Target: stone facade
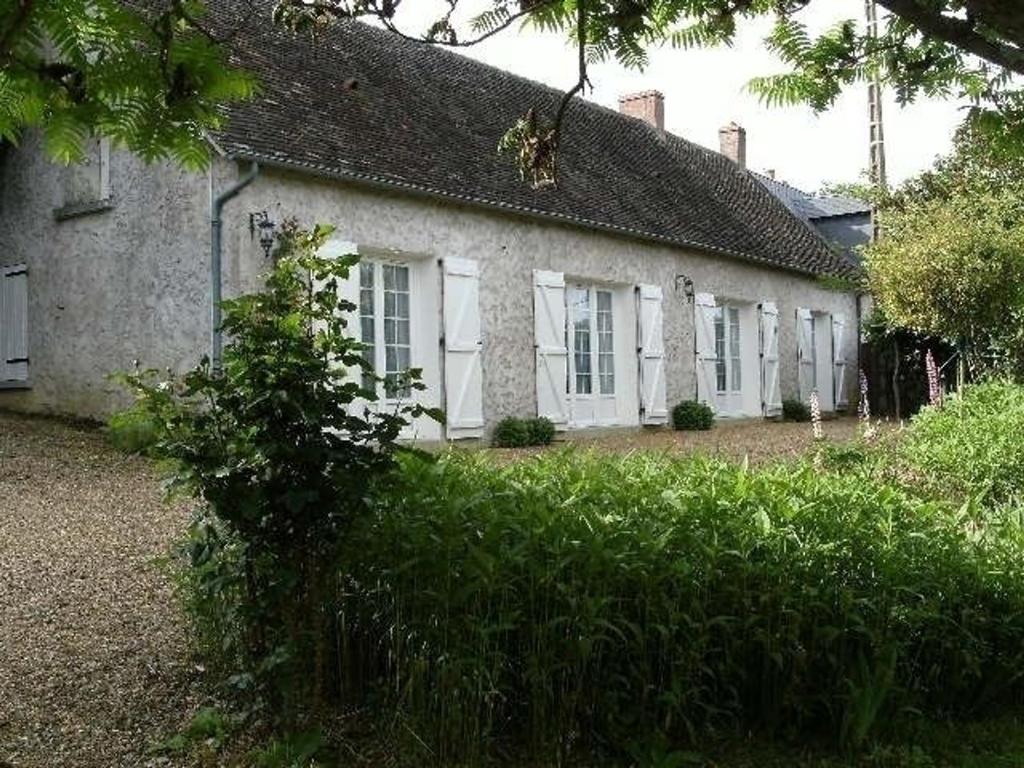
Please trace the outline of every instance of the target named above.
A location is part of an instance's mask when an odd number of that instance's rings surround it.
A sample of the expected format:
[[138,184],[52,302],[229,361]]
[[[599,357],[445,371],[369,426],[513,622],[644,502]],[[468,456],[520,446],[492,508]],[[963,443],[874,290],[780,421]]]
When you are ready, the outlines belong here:
[[[695,290],[743,302],[773,301],[779,306],[781,387],[784,398],[797,395],[796,308],[844,315],[851,329],[857,312],[853,294],[830,290],[811,276],[584,229],[264,167],[259,177],[225,208],[224,296],[255,288],[268,264],[249,227],[249,213],[266,210],[274,222],[293,217],[303,224],[333,223],[340,239],[371,248],[437,258],[460,256],[480,263],[480,310],[483,339],[483,403],[487,427],[507,415],[527,416],[536,413],[532,271],[552,269],[581,280],[625,285],[654,284],[663,288],[667,394],[668,404],[695,397],[694,309],[684,290],[684,275]],[[25,262],[29,267],[30,388],[0,391],[0,407],[101,417],[125,401],[107,374],[133,366],[187,369],[209,348],[209,299],[210,191],[225,189],[243,170],[230,161],[216,160],[208,173],[198,174],[163,165],[148,167],[124,152],[111,152],[109,210],[56,220],[64,171],[46,162],[31,139],[19,150],[9,150],[0,175],[0,264]],[[856,332],[847,333],[847,391],[853,391]]]

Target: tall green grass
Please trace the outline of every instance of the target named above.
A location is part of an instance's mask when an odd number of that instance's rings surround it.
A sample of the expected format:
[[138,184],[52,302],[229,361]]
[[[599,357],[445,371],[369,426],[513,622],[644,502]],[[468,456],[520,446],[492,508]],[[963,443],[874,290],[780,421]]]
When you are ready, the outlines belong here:
[[968,386],[963,392],[950,398],[940,407],[926,407],[915,416],[899,448],[903,457],[921,477],[929,491],[940,495],[970,497],[983,504],[1020,504],[1024,497],[1024,387],[1005,381],[990,381]]
[[559,451],[501,468],[484,457],[451,454],[436,462],[410,457],[397,480],[378,490],[372,516],[354,527],[342,563],[349,580],[340,606],[343,630],[338,642],[342,691],[392,713],[436,764],[482,763],[489,755],[514,753],[561,765],[579,754],[618,754],[656,733],[678,743],[733,729],[817,733],[854,747],[873,737],[895,713],[916,710],[942,716],[972,714],[1021,698],[1024,667],[1024,542],[1015,526],[983,529],[944,506],[871,479],[784,466],[755,472],[719,463],[640,455],[620,458]]

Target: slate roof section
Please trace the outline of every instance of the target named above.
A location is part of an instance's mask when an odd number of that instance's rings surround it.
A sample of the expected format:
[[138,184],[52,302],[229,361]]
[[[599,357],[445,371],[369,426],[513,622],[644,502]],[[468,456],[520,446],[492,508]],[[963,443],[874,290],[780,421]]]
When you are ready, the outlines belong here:
[[822,197],[815,196],[784,182],[752,171],[753,176],[775,196],[793,213],[810,224],[819,219],[853,215],[871,215],[871,206],[864,201],[852,198],[834,196]]
[[[400,39],[391,33],[357,22],[341,22],[320,33],[315,44],[263,21],[238,28],[238,12],[253,13],[252,0],[214,0],[213,20],[234,29],[232,61],[258,75],[264,91],[256,101],[230,106],[226,128],[213,139],[231,157],[256,160],[331,176],[604,230],[817,275],[849,276],[853,268],[748,173],[717,153],[590,102],[576,100],[567,112],[558,166],[559,186],[537,190],[519,179],[513,158],[497,154],[498,139],[530,106],[553,116],[561,92],[443,49]],[[269,14],[268,0],[255,0],[256,12]]]

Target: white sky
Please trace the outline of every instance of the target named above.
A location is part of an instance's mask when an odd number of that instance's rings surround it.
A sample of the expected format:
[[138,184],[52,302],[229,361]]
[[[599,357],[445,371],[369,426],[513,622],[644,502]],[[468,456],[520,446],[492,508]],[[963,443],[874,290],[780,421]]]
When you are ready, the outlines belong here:
[[[618,95],[653,88],[665,94],[666,129],[707,147],[718,148],[718,128],[733,120],[747,129],[748,166],[755,170],[775,169],[779,178],[808,191],[815,191],[825,182],[858,180],[867,167],[867,88],[861,84],[848,90],[831,110],[819,116],[804,107],[766,108],[744,88],[753,76],[782,72],[785,67],[764,48],[762,41],[771,21],[744,24],[733,48],[688,51],[665,48],[651,50],[649,67],[640,73],[610,62],[591,67],[590,78],[595,90],[586,97],[617,110]],[[901,109],[888,93],[884,111],[889,182],[898,182],[930,166],[935,156],[948,150],[953,131],[962,118],[961,104],[926,99]],[[564,36],[513,27],[494,38],[460,52],[525,77],[565,89],[575,81],[575,53]],[[816,30],[846,18],[862,19],[863,0],[818,0],[798,16]],[[431,0],[416,0],[416,10],[409,10],[409,1],[399,14],[399,26],[409,32],[423,32],[416,19],[437,18],[428,10]],[[465,0],[468,12],[487,0]],[[413,18],[421,9],[425,16]]]

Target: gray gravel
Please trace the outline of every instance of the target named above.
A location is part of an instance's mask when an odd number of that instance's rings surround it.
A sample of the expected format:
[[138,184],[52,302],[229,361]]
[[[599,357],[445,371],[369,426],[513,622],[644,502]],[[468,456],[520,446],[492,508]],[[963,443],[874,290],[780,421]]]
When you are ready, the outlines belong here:
[[158,562],[182,531],[188,515],[184,506],[163,503],[159,480],[146,461],[123,456],[109,447],[100,431],[46,419],[33,419],[0,413],[0,768],[107,768],[169,764],[144,756],[148,746],[180,727],[197,705],[199,684],[187,647],[185,619],[174,598],[170,577]]

